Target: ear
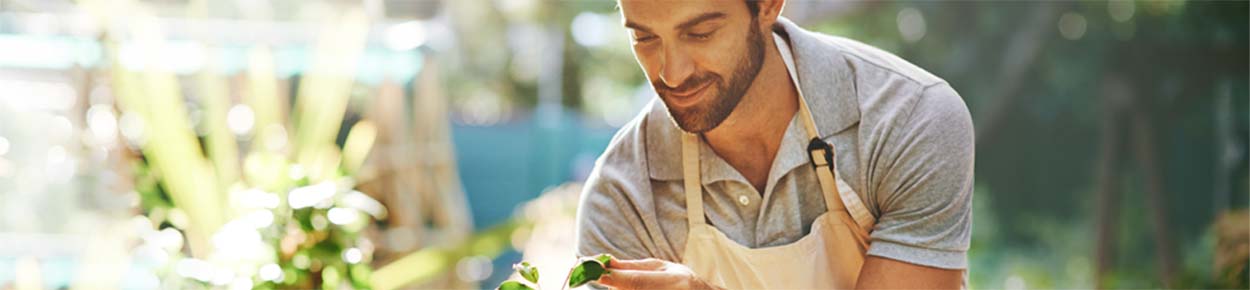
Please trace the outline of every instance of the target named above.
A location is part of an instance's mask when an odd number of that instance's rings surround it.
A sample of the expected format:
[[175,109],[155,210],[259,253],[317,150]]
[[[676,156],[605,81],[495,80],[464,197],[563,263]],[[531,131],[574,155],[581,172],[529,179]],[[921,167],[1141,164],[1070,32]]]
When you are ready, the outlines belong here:
[[759,9],[760,7],[758,18],[762,27],[762,31],[767,31],[771,28],[783,11],[785,0],[759,0]]

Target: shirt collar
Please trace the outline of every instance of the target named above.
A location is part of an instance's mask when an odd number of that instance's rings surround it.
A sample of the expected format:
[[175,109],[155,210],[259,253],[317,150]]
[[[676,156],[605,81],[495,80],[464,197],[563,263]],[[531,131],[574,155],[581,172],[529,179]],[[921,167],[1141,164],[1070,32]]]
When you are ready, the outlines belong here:
[[[821,134],[825,139],[857,123],[860,116],[854,88],[852,71],[843,57],[842,50],[815,33],[803,29],[784,17],[780,17],[772,32],[789,39],[789,43],[797,70],[797,76],[800,88]],[[648,169],[650,177],[657,180],[682,180],[680,130],[673,122],[663,102],[655,97],[647,108],[648,112],[644,124]],[[795,167],[807,162],[805,151],[807,140],[796,114],[783,137],[783,141],[770,171],[769,184]],[[705,142],[700,142],[700,161],[704,184],[742,176],[714,153]]]
[[859,103],[855,90],[854,71],[843,54],[843,49],[832,42],[830,37],[803,29],[786,18],[780,16],[773,30],[788,39],[797,69],[797,76],[800,88],[809,107],[822,138],[827,138],[859,122],[860,118]]

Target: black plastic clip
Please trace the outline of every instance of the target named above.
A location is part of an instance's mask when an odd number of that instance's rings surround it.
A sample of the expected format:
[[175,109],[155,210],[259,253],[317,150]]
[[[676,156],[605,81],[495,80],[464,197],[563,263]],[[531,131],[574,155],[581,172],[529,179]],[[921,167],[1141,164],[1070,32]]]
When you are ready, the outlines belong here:
[[[833,166],[833,147],[829,144],[821,139],[817,137],[818,138],[812,138],[808,146],[807,150],[809,153],[809,159],[814,158],[811,155],[812,152],[817,151],[823,151],[823,155],[826,162],[831,169]],[[817,165],[814,160],[809,160],[814,169]]]

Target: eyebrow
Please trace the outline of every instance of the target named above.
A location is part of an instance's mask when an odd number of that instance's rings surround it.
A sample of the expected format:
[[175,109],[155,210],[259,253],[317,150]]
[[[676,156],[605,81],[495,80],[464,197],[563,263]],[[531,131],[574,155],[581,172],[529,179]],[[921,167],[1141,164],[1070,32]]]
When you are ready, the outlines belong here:
[[705,13],[684,22],[675,27],[680,30],[684,30],[699,24],[703,22],[726,17],[725,13],[719,12],[708,12],[710,13]]
[[[726,14],[719,12],[709,12],[707,13],[701,14],[695,17],[685,21],[675,26],[678,30],[684,30],[697,25],[703,22],[722,18],[726,17]],[[627,20],[625,24],[625,27],[636,30],[638,30],[649,33],[652,33],[650,29],[643,25]]]

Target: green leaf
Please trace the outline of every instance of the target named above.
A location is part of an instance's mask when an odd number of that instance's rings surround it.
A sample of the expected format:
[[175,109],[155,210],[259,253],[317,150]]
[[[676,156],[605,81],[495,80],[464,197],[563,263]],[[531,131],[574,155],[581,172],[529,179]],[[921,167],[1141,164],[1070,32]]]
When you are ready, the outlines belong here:
[[509,280],[502,283],[495,289],[500,290],[531,290],[535,289],[528,285],[518,281]]
[[609,254],[604,253],[599,255],[594,259],[598,261],[604,266],[608,266],[612,256]]
[[612,257],[607,254],[601,254],[593,257],[586,257],[582,258],[580,263],[570,271],[568,283],[569,288],[576,288],[592,281],[596,281],[604,274],[608,272],[606,267]]
[[537,283],[539,275],[537,268],[531,265],[527,262],[521,262],[521,263],[513,265],[513,269],[515,269],[520,276],[532,283]]

